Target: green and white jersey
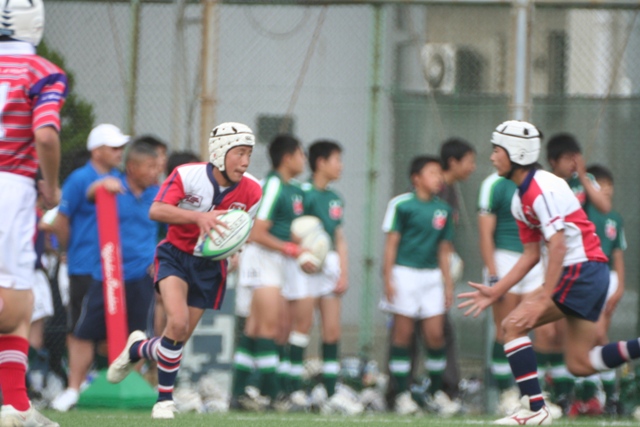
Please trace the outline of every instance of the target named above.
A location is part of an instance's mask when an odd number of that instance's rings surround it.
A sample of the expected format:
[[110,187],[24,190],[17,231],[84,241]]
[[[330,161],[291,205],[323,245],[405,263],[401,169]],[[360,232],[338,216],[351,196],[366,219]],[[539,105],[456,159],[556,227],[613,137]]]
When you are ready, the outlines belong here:
[[523,247],[519,235],[517,224],[511,212],[511,206],[514,195],[517,190],[517,185],[511,180],[501,177],[496,172],[485,179],[482,183],[480,189],[478,205],[479,212],[483,214],[491,214],[496,216],[496,225],[493,236],[496,249],[501,249],[521,253],[523,252]]
[[592,206],[588,206],[587,216],[592,221],[596,228],[596,233],[600,239],[602,251],[609,259],[609,265],[612,269],[613,265],[612,253],[615,249],[626,250],[627,246],[624,230],[622,217],[617,212],[611,211],[605,215]]
[[320,189],[314,186],[310,181],[301,185],[304,192],[304,209],[305,215],[310,215],[318,217],[321,221],[325,230],[331,238],[335,247],[335,230],[342,224],[343,216],[344,203],[340,195],[330,189]]
[[438,268],[438,246],[441,241],[452,241],[454,236],[453,213],[451,206],[434,196],[431,200],[425,201],[418,198],[414,192],[399,195],[389,202],[383,223],[382,229],[385,233],[398,232],[400,237],[395,264],[403,266],[421,269],[430,268],[428,269]]
[[[588,199],[587,194],[585,190],[576,173],[571,178],[567,179],[567,183],[578,199],[581,205],[585,211],[589,208],[591,204]],[[598,183],[593,175],[587,173],[587,177],[594,185],[598,189],[600,188]]]
[[281,176],[275,171],[271,171],[264,180],[263,187],[263,196],[256,215],[257,219],[269,221],[273,224],[269,231],[272,235],[283,241],[291,241],[291,234],[290,230],[292,221],[304,213],[304,193],[297,181],[292,180],[287,183],[283,182]]

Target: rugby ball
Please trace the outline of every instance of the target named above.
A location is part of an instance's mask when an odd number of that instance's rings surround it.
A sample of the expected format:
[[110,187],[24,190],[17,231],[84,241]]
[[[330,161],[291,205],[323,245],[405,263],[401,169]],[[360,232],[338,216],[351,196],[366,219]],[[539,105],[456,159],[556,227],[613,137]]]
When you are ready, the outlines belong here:
[[228,228],[223,230],[222,235],[212,229],[203,240],[200,252],[202,256],[214,260],[222,260],[227,258],[236,253],[248,239],[252,224],[252,220],[249,214],[242,210],[231,210],[217,218],[226,224]]
[[331,243],[331,239],[324,229],[320,228],[321,229],[315,229],[311,231],[303,238],[302,238],[300,246],[308,251],[303,252],[297,259],[298,264],[302,265],[307,262],[310,262],[319,270],[323,263],[330,249]]
[[464,263],[460,257],[456,252],[451,252],[449,257],[450,271],[451,277],[454,283],[456,283],[461,280],[464,273]]
[[292,221],[291,228],[291,233],[293,237],[299,241],[302,241],[304,238],[313,233],[316,232],[324,231],[324,228],[319,218],[314,216],[308,215],[304,215],[299,217]]

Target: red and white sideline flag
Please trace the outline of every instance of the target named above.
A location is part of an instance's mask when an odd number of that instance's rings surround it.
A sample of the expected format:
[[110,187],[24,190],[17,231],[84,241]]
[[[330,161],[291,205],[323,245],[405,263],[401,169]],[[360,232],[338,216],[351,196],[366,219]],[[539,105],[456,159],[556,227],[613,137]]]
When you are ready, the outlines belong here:
[[105,318],[107,333],[108,355],[110,365],[125,347],[128,333],[127,317],[123,275],[122,274],[122,262],[121,247],[119,237],[118,214],[117,210],[116,195],[107,191],[102,187],[98,187],[96,191],[96,205],[98,232],[103,275],[103,287],[105,306]]

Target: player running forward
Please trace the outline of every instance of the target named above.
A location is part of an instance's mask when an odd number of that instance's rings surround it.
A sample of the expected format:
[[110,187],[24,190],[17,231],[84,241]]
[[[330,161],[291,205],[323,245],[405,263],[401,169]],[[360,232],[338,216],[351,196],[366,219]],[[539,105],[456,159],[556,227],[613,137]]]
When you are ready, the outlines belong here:
[[493,304],[528,273],[540,261],[541,243],[544,239],[549,258],[543,287],[529,294],[502,322],[505,340],[505,352],[522,396],[528,400],[529,405],[510,416],[498,420],[493,424],[508,425],[550,425],[552,419],[543,397],[537,375],[535,355],[527,334],[536,327],[566,317],[568,332],[566,337],[565,358],[569,372],[580,377],[614,368],[629,360],[640,358],[640,343],[638,339],[598,346],[597,322],[604,304],[609,284],[609,269],[593,224],[589,221],[578,200],[564,180],[536,167],[540,149],[540,133],[532,124],[520,121],[507,121],[498,126],[492,137],[493,151],[491,159],[499,174],[515,182],[519,188],[512,205],[512,212],[517,222],[524,252],[514,267],[492,287],[470,282],[475,291],[459,294],[465,301],[457,306],[466,309],[465,315],[473,314],[475,318],[486,308]]
[[[523,247],[519,237],[517,224],[511,212],[511,205],[518,186],[512,181],[494,172],[482,182],[480,189],[478,207],[478,225],[480,250],[484,263],[484,283],[492,286],[509,272],[522,254]],[[497,410],[501,415],[510,415],[520,407],[519,394],[512,386],[513,382],[508,362],[503,349],[504,343],[503,330],[500,326],[503,320],[522,300],[524,295],[543,285],[544,275],[542,263],[538,263],[530,272],[501,298],[492,305],[493,319],[495,326],[495,337],[492,353],[491,371],[500,392],[500,399]],[[546,369],[547,355],[554,343],[549,341],[549,337],[553,337],[555,329],[552,323],[536,328],[534,345],[539,369],[542,373]],[[561,407],[553,406],[556,418],[562,415]]]
[[[336,393],[336,382],[339,369],[339,344],[341,332],[341,298],[348,289],[348,261],[347,244],[342,224],[344,203],[341,196],[331,188],[330,184],[340,178],[343,166],[341,146],[337,142],[326,140],[319,140],[309,146],[309,165],[312,172],[311,180],[301,186],[305,192],[304,207],[305,214],[318,217],[332,240],[332,248],[326,258],[321,271],[308,277],[309,289],[320,312],[322,337],[322,357],[323,361],[322,384],[319,393],[312,393],[313,403],[320,405],[323,413],[334,413],[357,414],[363,411],[362,405],[354,400],[346,393]],[[327,393],[322,393],[322,386]],[[313,311],[308,314],[313,317]],[[317,396],[322,396],[319,402]]]
[[26,392],[25,375],[28,357],[28,337],[34,300],[32,290],[35,280],[35,265],[36,255],[33,243],[35,228],[34,214],[36,206],[36,172],[40,165],[43,179],[38,186],[46,206],[50,208],[58,203],[60,196],[58,178],[60,158],[60,111],[67,93],[67,79],[63,71],[47,60],[36,55],[35,48],[42,38],[44,22],[44,8],[42,0],[23,1],[6,0],[0,18],[0,96],[2,100],[0,122],[0,209],[2,216],[0,223],[0,245],[2,249],[0,261],[0,358],[0,386],[3,402],[0,412],[0,425],[23,426],[59,426],[38,413],[31,405]]
[[384,298],[379,305],[381,309],[393,314],[392,345],[389,362],[389,370],[396,383],[395,409],[398,414],[416,413],[420,409],[409,392],[409,375],[411,368],[409,360],[409,348],[414,332],[415,321],[419,319],[428,354],[425,365],[431,381],[429,392],[434,395],[434,401],[442,415],[451,415],[459,410],[459,405],[451,401],[442,390],[442,378],[446,365],[444,334],[444,313],[452,305],[454,284],[450,276],[449,255],[452,250],[453,228],[452,208],[435,195],[440,191],[443,181],[442,168],[438,157],[418,156],[411,162],[410,177],[415,191],[394,197],[389,203],[382,228],[387,235],[383,260]]
[[132,364],[141,359],[158,361],[158,400],[152,411],[152,418],[174,418],[175,406],[172,394],[182,355],[184,343],[188,340],[206,308],[219,309],[224,298],[227,261],[215,261],[201,257],[197,243],[202,236],[213,229],[224,230],[224,224],[216,218],[229,209],[242,209],[254,215],[261,197],[260,184],[247,172],[255,140],[251,129],[241,123],[223,123],[212,130],[209,141],[210,162],[186,164],[176,168],[163,183],[149,212],[150,219],[169,224],[167,238],[159,244],[156,250],[155,271],[156,290],[161,294],[167,317],[167,324],[162,335],[148,339],[142,330],[130,334],[125,348],[109,368],[106,379],[114,383],[122,381],[129,372]]

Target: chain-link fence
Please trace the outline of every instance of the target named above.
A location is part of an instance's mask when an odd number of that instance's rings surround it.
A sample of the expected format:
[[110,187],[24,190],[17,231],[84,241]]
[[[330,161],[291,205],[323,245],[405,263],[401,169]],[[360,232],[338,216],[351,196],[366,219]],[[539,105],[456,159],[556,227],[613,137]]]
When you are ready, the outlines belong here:
[[[200,152],[203,133],[220,121],[237,121],[249,124],[259,136],[250,171],[262,178],[269,168],[265,145],[278,130],[290,129],[307,145],[317,138],[332,138],[344,144],[345,171],[336,186],[346,200],[345,228],[350,250],[350,290],[344,299],[343,322],[344,329],[343,352],[352,355],[364,350],[383,362],[387,337],[386,317],[375,308],[381,293],[382,217],[389,198],[408,189],[407,169],[410,158],[419,153],[437,153],[441,142],[452,135],[467,139],[476,147],[478,168],[472,178],[458,187],[463,200],[455,245],[466,263],[464,280],[480,280],[481,270],[476,223],[477,194],[480,182],[491,173],[489,136],[496,125],[510,117],[516,47],[513,11],[509,2],[410,2],[307,5],[303,2],[231,2],[194,4],[178,0],[174,3],[135,3],[47,1],[46,46],[64,59],[64,66],[74,77],[73,96],[86,103],[82,122],[70,111],[66,123],[74,133],[86,134],[93,123],[112,122],[136,134],[153,133],[168,141],[173,150],[188,149]],[[638,248],[639,220],[631,213],[640,210],[635,192],[640,170],[635,167],[640,120],[640,27],[637,10],[630,7],[579,9],[546,1],[535,7],[530,33],[529,90],[532,98],[531,119],[547,136],[563,130],[577,135],[589,163],[600,162],[613,168],[616,180],[615,209],[625,217],[628,242],[627,293],[614,320],[612,338],[626,336],[635,329],[637,308]],[[482,358],[484,322],[464,319],[456,308],[452,312],[458,332],[458,345],[464,358]],[[71,163],[71,148],[66,140],[64,162]],[[466,288],[461,280],[458,291]]]

